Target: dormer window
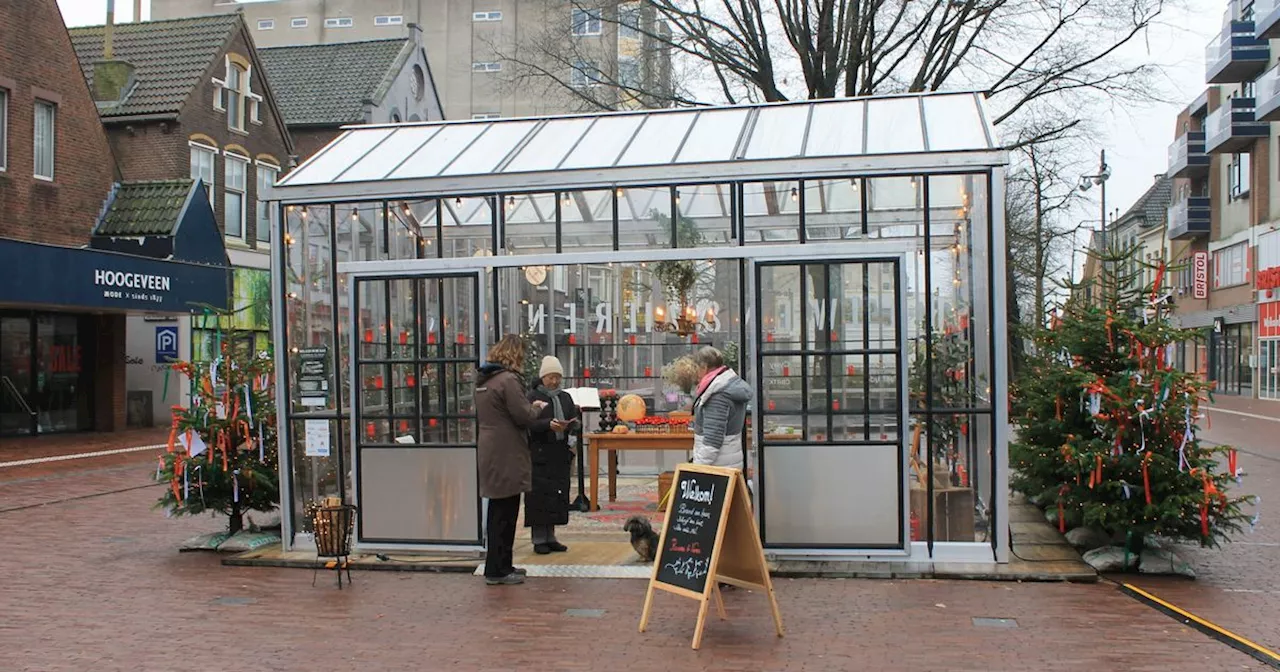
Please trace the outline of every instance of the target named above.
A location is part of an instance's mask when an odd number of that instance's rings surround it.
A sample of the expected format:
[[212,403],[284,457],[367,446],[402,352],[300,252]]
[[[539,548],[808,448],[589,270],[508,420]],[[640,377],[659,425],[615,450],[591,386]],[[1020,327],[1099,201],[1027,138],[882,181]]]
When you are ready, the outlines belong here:
[[226,74],[223,80],[214,79],[214,84],[218,87],[215,97],[215,109],[227,112],[228,128],[246,133],[248,122],[260,124],[260,104],[263,100],[261,96],[253,92],[251,86],[252,68],[241,63],[239,59],[233,60],[229,55],[226,59]]

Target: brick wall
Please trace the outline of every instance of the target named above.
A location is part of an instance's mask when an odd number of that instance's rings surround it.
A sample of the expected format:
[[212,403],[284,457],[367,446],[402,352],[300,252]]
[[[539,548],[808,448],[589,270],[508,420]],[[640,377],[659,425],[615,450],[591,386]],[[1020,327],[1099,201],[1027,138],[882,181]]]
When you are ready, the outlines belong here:
[[[281,176],[288,171],[291,149],[267,102],[260,104],[259,123],[246,123],[247,133],[228,128],[226,112],[213,109],[218,90],[210,80],[225,78],[224,54],[228,52],[248,57],[254,53],[251,41],[240,31],[235,31],[225,50],[212,61],[175,120],[160,122],[131,122],[107,120],[108,132],[124,179],[173,179],[190,177],[191,141],[212,145],[219,150],[214,162],[215,190],[211,199],[219,226],[225,232],[226,157],[224,153],[231,144],[234,152],[246,155],[252,160],[246,171],[245,216],[245,247],[256,247],[256,203],[258,198],[256,180],[257,160],[269,158],[279,163]],[[263,94],[262,81],[255,66],[251,81],[252,92]]]
[[[87,85],[80,69],[73,66],[77,61],[55,0],[24,0],[20,2],[0,2],[0,85],[8,94],[8,134],[6,170],[0,173],[0,237],[72,246],[87,244],[95,220],[116,176],[111,154]],[[33,176],[34,105],[37,98],[56,104],[54,172],[53,181],[38,180]],[[17,36],[13,27],[20,27],[20,39],[10,39]]]
[[1250,195],[1253,218],[1251,224],[1256,226],[1271,221],[1271,202],[1270,188],[1271,180],[1270,137],[1265,139],[1255,142],[1251,154],[1251,176]]

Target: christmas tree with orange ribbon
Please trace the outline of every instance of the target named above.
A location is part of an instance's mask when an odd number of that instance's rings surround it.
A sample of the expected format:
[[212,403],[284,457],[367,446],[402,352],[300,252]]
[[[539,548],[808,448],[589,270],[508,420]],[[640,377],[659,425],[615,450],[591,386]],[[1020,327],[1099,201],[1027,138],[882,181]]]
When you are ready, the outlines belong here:
[[[1202,335],[1172,325],[1173,296],[1165,285],[1168,268],[1141,264],[1133,249],[1094,252],[1102,273],[1067,285],[1073,294],[1048,326],[1034,334],[1034,351],[1014,388],[1012,420],[1017,424],[1017,437],[1011,444],[1012,487],[1046,509],[1062,531],[1081,526],[1103,532],[1137,554],[1151,538],[1187,540],[1214,547],[1249,523],[1241,507],[1246,498],[1230,496],[1228,486],[1237,479],[1233,447],[1208,444],[1198,436],[1213,385],[1178,367],[1173,358],[1177,343]],[[1143,285],[1143,275],[1152,275],[1152,282]]]
[[[217,329],[214,361],[210,362],[177,362],[170,366],[191,381],[191,405],[174,407],[171,431],[165,451],[159,455],[155,478],[167,485],[156,506],[173,515],[221,514],[228,516],[228,532],[234,534],[243,528],[243,513],[250,511],[270,512],[279,506],[278,464],[272,358],[270,351],[252,352],[252,339],[232,329]],[[228,320],[218,317],[220,325]]]

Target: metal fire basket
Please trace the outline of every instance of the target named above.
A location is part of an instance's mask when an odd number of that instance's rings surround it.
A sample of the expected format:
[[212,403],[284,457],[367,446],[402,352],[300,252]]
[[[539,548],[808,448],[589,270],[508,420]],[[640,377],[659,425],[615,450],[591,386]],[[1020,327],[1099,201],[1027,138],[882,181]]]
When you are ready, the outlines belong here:
[[351,541],[356,507],[352,505],[321,507],[315,510],[312,521],[317,552],[317,563],[313,569],[313,587],[319,568],[329,566],[324,559],[331,558],[337,575],[338,588],[342,589],[342,572],[345,567],[347,574],[347,584],[351,583],[349,560]]

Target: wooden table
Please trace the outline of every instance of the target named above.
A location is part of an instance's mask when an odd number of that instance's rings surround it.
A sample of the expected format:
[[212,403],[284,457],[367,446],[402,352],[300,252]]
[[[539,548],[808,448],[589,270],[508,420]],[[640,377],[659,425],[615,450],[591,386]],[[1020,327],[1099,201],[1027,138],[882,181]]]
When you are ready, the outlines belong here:
[[633,450],[682,451],[689,454],[693,447],[693,432],[653,433],[631,432],[625,434],[597,433],[588,434],[588,446],[590,477],[590,486],[589,497],[592,511],[599,510],[599,453],[605,450],[608,454],[608,494],[611,502],[616,500],[616,475],[618,458],[617,453],[622,450]]
[[[608,454],[608,469],[607,473],[609,501],[616,501],[617,451],[632,450],[682,451],[688,454],[692,452],[694,436],[692,432],[653,433],[633,432],[622,434],[592,432],[587,435],[587,447],[589,459],[590,479],[589,500],[593,511],[599,510],[598,492],[599,486],[599,453],[605,450]],[[766,437],[771,441],[790,440],[799,440],[799,435],[783,434],[770,434]],[[748,432],[744,448],[748,453],[752,447],[751,436]]]

